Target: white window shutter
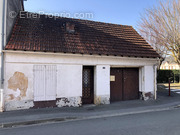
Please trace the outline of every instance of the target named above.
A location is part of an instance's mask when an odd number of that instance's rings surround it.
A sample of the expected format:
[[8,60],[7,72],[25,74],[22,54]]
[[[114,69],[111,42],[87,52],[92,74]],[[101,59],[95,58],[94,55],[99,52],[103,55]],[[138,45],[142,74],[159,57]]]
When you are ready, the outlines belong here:
[[57,67],[54,65],[34,65],[34,101],[45,101],[56,100],[56,96],[57,82]]
[[46,65],[46,79],[45,77],[46,81],[45,80],[46,84],[46,101],[51,100],[56,100],[56,96],[57,82],[57,70],[55,65]]
[[46,94],[45,89],[46,91],[45,86],[45,66],[43,65],[34,65],[34,101],[43,101],[47,98],[45,96]]

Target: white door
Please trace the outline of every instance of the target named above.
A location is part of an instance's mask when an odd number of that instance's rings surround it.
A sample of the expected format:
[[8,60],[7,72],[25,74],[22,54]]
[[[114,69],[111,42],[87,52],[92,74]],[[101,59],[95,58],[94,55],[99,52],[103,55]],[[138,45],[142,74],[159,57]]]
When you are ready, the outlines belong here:
[[34,101],[44,101],[55,100],[56,98],[57,81],[57,69],[55,65],[34,65]]

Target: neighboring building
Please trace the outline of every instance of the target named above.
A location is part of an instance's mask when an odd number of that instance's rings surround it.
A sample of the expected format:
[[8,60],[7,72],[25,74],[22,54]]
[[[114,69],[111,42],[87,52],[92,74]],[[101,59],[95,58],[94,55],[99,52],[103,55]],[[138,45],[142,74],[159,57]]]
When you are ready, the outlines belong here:
[[164,62],[162,63],[160,69],[163,70],[180,70],[180,66],[174,61],[173,57],[168,57],[164,60],[166,61],[162,61]]
[[[0,39],[0,45],[2,45],[2,36],[3,35],[3,36],[4,38],[4,43],[5,45],[8,41],[10,37],[12,30],[13,27],[16,19],[17,14],[18,16],[19,11],[23,11],[24,9],[24,7],[23,0],[0,0],[0,30],[1,34]],[[4,32],[3,34],[2,35],[2,27],[3,29],[4,27]],[[4,13],[4,18],[3,19],[3,15]],[[4,26],[2,26],[3,24],[4,22]],[[4,8],[4,12],[3,11]]]
[[159,60],[159,56],[147,42],[130,26],[105,23],[84,20],[65,18],[49,18],[45,15],[34,14],[27,12],[22,12],[17,18],[9,41],[6,46],[4,51],[5,57],[5,69],[4,92],[5,110],[12,110],[47,107],[55,107],[72,106],[76,107],[81,106],[84,104],[109,104],[110,102],[126,100],[156,98],[156,70]]

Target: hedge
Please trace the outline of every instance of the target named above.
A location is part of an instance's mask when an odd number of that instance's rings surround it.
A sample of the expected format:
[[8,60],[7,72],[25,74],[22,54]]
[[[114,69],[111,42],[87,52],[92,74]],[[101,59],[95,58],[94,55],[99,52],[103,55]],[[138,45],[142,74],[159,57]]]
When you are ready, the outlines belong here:
[[180,76],[180,70],[158,70],[157,78],[157,82],[160,83],[168,83],[169,77],[171,80],[171,82],[175,83],[179,83],[180,78],[179,80]]

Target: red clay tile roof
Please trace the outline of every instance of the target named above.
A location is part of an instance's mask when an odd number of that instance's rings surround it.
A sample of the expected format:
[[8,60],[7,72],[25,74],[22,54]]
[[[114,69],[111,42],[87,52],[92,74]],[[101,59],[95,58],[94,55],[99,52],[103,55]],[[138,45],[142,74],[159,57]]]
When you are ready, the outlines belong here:
[[[143,57],[156,58],[160,56],[157,53],[131,26],[111,24],[84,20],[75,19],[67,18],[62,18],[60,17],[55,19],[53,18],[49,18],[44,15],[39,15],[39,18],[27,17],[24,18],[18,17],[15,24],[9,41],[5,48],[7,50],[15,50],[34,51],[57,52],[85,54],[111,55],[116,56],[139,57]],[[75,33],[68,33],[65,28],[66,23],[70,23],[75,24]],[[32,13],[25,12],[24,14],[31,15]]]

